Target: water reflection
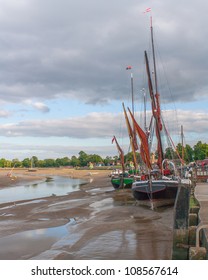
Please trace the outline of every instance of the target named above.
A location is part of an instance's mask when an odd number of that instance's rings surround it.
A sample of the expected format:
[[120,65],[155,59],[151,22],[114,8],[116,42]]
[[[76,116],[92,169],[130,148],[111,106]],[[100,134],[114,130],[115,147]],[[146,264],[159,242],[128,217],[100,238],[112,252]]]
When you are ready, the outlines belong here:
[[31,230],[18,233],[7,236],[0,239],[0,259],[3,260],[26,259],[30,258],[46,250],[50,249],[53,244],[63,237],[68,234],[67,226],[75,223],[75,219],[71,219],[71,220],[67,225],[56,227],[43,229]]
[[55,176],[49,180],[48,180],[44,182],[20,186],[18,186],[2,189],[0,191],[0,203],[12,202],[13,201],[32,199],[54,195],[65,195],[71,192],[79,190],[79,186],[84,183],[82,180],[78,179],[73,179],[65,177]]
[[[97,197],[91,196],[81,197],[80,199],[68,200],[67,207],[72,209],[81,206],[88,211],[91,215],[87,212],[86,216],[79,218],[75,227],[60,226],[52,228],[27,231],[11,235],[0,239],[0,259],[52,259],[54,254],[59,250],[67,251],[72,259],[169,259],[171,250],[172,238],[172,219],[173,208],[164,208],[153,211],[146,207],[137,206],[129,191],[113,192],[108,193],[103,189],[98,188],[90,194],[94,194],[97,190]],[[57,179],[43,184],[34,185],[22,188],[30,190],[41,190],[39,197],[43,197],[43,188],[49,188],[50,195],[59,193],[54,191],[58,182],[65,195],[69,191],[69,187],[72,191],[80,189],[74,180],[70,187],[68,178],[55,177]],[[66,201],[52,202],[48,207],[54,207],[53,210],[63,210],[62,204],[66,205]],[[47,221],[49,218],[42,216],[38,221]],[[75,220],[69,223],[76,223]],[[20,188],[16,186],[15,190]],[[78,203],[81,199],[82,203]]]
[[136,241],[136,237],[134,232],[130,230],[125,230],[127,231],[112,231],[101,235],[94,239],[85,246],[78,251],[76,257],[76,259],[92,259],[101,260],[114,259],[135,259]]

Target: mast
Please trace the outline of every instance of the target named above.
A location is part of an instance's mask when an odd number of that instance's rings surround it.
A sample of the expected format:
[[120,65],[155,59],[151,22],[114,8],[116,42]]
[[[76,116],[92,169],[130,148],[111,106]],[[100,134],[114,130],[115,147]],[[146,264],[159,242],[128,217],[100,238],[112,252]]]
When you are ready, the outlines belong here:
[[[133,134],[135,134],[135,130],[132,130],[127,114],[125,108],[124,103],[122,103],[125,117],[128,131],[130,140],[131,150],[132,148],[133,159],[135,170],[136,172],[138,168],[138,165],[136,157],[136,151],[138,148],[135,135]],[[135,127],[134,124],[133,127]]]
[[145,57],[146,67],[148,78],[148,82],[150,95],[152,102],[152,110],[153,116],[155,120],[156,126],[156,135],[158,142],[158,147],[157,145],[158,153],[158,165],[161,170],[162,166],[162,163],[164,158],[162,142],[161,137],[162,125],[161,116],[160,103],[158,89],[157,74],[156,61],[155,57],[154,40],[153,33],[152,16],[151,18],[151,22],[150,26],[151,36],[152,49],[153,59],[154,75],[155,93],[154,92],[151,77],[149,66],[148,55],[147,57],[147,53],[145,50]]
[[125,166],[124,157],[124,153],[119,144],[118,143],[118,142],[115,136],[114,136],[112,140],[112,143],[115,141],[117,147],[118,153],[119,153],[122,167],[122,171],[124,174],[125,170]]
[[131,71],[131,88],[132,102],[132,112],[134,116],[134,91],[133,78],[133,74]]
[[144,88],[142,89],[143,93],[144,107],[144,128],[147,135],[148,135],[147,121],[146,114],[147,116],[146,112],[147,110],[146,103],[147,105],[146,98],[146,93]]
[[162,168],[162,162],[164,158],[162,147],[161,133],[162,127],[161,120],[159,116],[160,112],[158,114],[158,111],[157,102],[156,102],[154,93],[152,83],[150,72],[149,63],[147,53],[145,50],[145,59],[147,75],[148,77],[148,81],[149,91],[152,103],[152,110],[153,116],[155,120],[156,126],[156,134],[158,142],[158,164],[159,168]]
[[[134,92],[133,77],[133,72],[131,71],[131,92],[132,106],[132,112],[134,116]],[[132,69],[132,66],[128,66],[127,65],[126,70],[131,70]]]
[[150,18],[151,22],[150,26],[151,34],[151,40],[152,46],[153,62],[154,72],[155,88],[156,94],[158,94],[158,89],[157,76],[157,72],[156,63],[155,54],[154,43],[153,32],[152,17]]
[[[123,102],[123,108],[126,121],[128,131],[130,140],[130,143],[133,155],[133,159],[135,170],[136,172],[138,168],[138,166],[136,156],[136,150],[138,150],[138,148],[136,134],[134,123],[132,120],[132,127],[131,127]],[[132,109],[132,113],[134,117],[134,85],[133,76],[133,72],[131,71],[131,93]],[[126,69],[127,70],[132,70],[132,66],[127,66]]]
[[183,142],[184,138],[183,127],[183,125],[181,125],[181,138],[182,152],[182,165],[184,165],[184,140]]

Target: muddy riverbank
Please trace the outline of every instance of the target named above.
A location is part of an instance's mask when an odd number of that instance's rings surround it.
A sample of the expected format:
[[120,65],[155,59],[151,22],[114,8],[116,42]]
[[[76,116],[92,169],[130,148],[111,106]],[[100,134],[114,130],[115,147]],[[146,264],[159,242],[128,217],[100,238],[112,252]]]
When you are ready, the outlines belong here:
[[170,207],[153,211],[148,207],[144,207],[136,205],[130,190],[125,190],[115,191],[111,185],[109,175],[110,171],[105,170],[94,171],[62,169],[48,169],[46,170],[39,170],[33,173],[25,170],[15,170],[12,175],[14,177],[8,177],[4,171],[0,171],[1,188],[7,188],[10,186],[26,184],[32,182],[42,181],[49,177],[56,175],[83,179],[86,183],[80,186],[80,190],[61,196],[40,197],[36,199],[19,201],[14,201],[7,203],[0,204],[0,243],[5,241],[10,242],[8,238],[17,240],[18,236],[14,234],[34,235],[39,230],[46,231],[51,228],[58,231],[63,229],[63,234],[49,243],[44,242],[39,239],[35,242],[25,239],[25,243],[24,248],[16,242],[17,250],[12,255],[11,250],[5,251],[1,259],[104,259],[163,259],[171,259],[173,214],[173,209]]

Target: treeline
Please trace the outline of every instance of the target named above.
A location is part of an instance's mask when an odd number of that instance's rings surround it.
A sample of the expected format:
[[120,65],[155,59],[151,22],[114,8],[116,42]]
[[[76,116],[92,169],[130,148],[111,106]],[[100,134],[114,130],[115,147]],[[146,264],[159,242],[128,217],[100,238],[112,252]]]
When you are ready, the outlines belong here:
[[[108,156],[104,158],[96,154],[88,154],[81,150],[78,157],[74,156],[70,158],[66,157],[54,159],[49,158],[47,159],[41,160],[34,156],[31,158],[26,158],[21,161],[17,159],[9,160],[2,158],[0,160],[0,168],[10,168],[14,167],[31,168],[36,168],[69,166],[74,167],[81,167],[88,166],[91,164],[99,166],[101,165],[104,166],[116,165],[119,161],[119,156]],[[167,148],[165,152],[165,158],[171,159],[174,158],[178,158],[178,153],[182,159],[187,163],[194,161],[201,160],[208,158],[208,144],[199,141],[193,148],[189,144],[184,147],[179,143],[176,147],[177,152],[171,148]],[[131,152],[125,155],[125,162],[132,161],[132,154]],[[141,159],[139,152],[137,153],[137,159],[139,163]]]
[[108,156],[104,159],[100,156],[95,154],[91,154],[89,155],[83,151],[80,151],[78,157],[74,156],[70,157],[72,158],[66,157],[54,159],[50,158],[42,160],[38,159],[35,155],[31,158],[26,158],[21,161],[18,159],[9,160],[2,158],[0,160],[0,168],[9,168],[16,167],[29,168],[33,168],[56,167],[60,167],[69,166],[74,167],[81,166],[79,167],[89,166],[91,162],[95,165],[109,165],[118,160],[118,156],[112,157],[108,157]]
[[[194,145],[193,148],[189,145],[187,143],[183,148],[180,142],[176,147],[176,151],[178,152],[173,151],[175,159],[177,155],[176,156],[177,152],[179,154],[181,158],[183,158],[186,163],[190,163],[190,162],[199,160],[203,160],[206,158],[208,158],[208,144],[204,143],[201,142],[203,141],[198,141],[197,144]],[[171,158],[170,156],[172,152],[172,149],[168,148],[167,147],[165,157],[167,158]]]

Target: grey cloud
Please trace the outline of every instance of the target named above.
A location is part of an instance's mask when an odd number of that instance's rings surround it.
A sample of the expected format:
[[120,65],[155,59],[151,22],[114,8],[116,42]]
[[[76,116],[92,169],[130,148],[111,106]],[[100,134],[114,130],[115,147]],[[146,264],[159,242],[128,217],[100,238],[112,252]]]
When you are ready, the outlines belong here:
[[[207,90],[208,62],[206,58],[208,53],[207,34],[207,13],[208,4],[204,1],[181,1],[179,6],[171,0],[146,1],[130,0],[115,0],[108,3],[103,0],[29,0],[0,0],[1,9],[0,22],[0,95],[1,104],[0,119],[9,117],[11,109],[18,120],[13,123],[0,124],[0,136],[7,137],[7,141],[15,141],[10,147],[1,143],[2,153],[11,154],[12,158],[20,155],[36,154],[44,158],[50,153],[51,157],[56,157],[75,154],[82,150],[101,153],[114,154],[116,149],[114,145],[95,147],[50,145],[50,147],[43,144],[35,145],[19,145],[15,142],[27,140],[20,137],[35,137],[34,141],[48,137],[68,137],[72,141],[95,138],[97,144],[105,138],[109,140],[114,135],[120,135],[122,127],[126,138],[127,134],[124,120],[121,128],[121,115],[105,113],[93,113],[80,117],[45,120],[35,119],[34,113],[38,110],[43,113],[48,113],[51,109],[46,104],[55,104],[51,100],[55,99],[62,100],[70,99],[87,104],[99,105],[108,105],[113,101],[123,102],[129,97],[130,82],[129,73],[125,69],[128,64],[133,66],[135,92],[140,92],[140,88],[147,87],[144,72],[144,63],[143,54],[145,49],[149,50],[149,16],[142,13],[148,6],[152,7],[156,50],[157,57],[163,65],[158,67],[159,91],[161,95],[162,103],[197,101],[207,102]],[[197,139],[206,140],[208,116],[206,112],[201,112],[196,108],[192,111],[178,111],[179,123],[176,131],[180,131],[180,124],[184,124],[184,129],[187,139]],[[20,113],[26,108],[29,117],[34,119],[27,120],[24,114],[24,121],[20,121]],[[168,119],[173,120],[173,112],[168,111]],[[14,110],[14,103],[19,109],[18,114]],[[175,125],[169,120],[170,129]],[[50,118],[55,108],[51,105],[52,109]],[[161,78],[165,75],[165,81]]]
[[[0,136],[17,137],[23,136],[28,137],[66,137],[78,139],[103,138],[110,138],[114,135],[121,135],[121,129],[124,137],[127,137],[127,133],[126,126],[123,114],[101,113],[91,113],[85,116],[58,120],[35,120],[27,121],[11,124],[0,125]],[[199,133],[204,134],[208,132],[207,125],[208,114],[204,112],[183,111],[179,111],[178,114],[179,123],[178,128],[174,133],[178,134],[180,125],[183,124],[187,133]],[[167,122],[171,130],[175,125],[175,111],[166,111],[164,117],[171,121]]]
[[[30,95],[43,100],[57,98],[61,96],[78,99],[91,104],[104,103],[126,97],[126,74],[124,70],[126,65],[131,64],[135,66],[136,76],[141,74],[140,70],[143,66],[143,52],[146,46],[149,31],[146,18],[142,13],[148,3],[140,3],[136,1],[114,1],[110,4],[105,1],[60,1],[51,0],[39,1],[21,1],[21,5],[17,6],[13,0],[1,7],[3,16],[0,21],[0,61],[1,65],[0,84],[0,96],[2,100],[9,102],[21,102]],[[207,53],[206,32],[203,27],[206,26],[202,15],[200,20],[191,20],[196,13],[201,1],[187,5],[187,0],[180,4],[180,10],[169,1],[159,1],[151,6],[155,14],[155,30],[158,46],[166,67],[167,75],[176,101],[185,100],[189,94],[189,100],[195,100],[199,98],[196,93],[200,90],[204,92],[207,87],[206,79],[208,72],[208,66],[205,58]],[[196,46],[193,42],[197,38],[197,52]],[[204,11],[207,4],[203,2]],[[167,95],[166,102],[171,101]],[[174,14],[171,9],[177,9]]]
[[63,137],[78,138],[82,139],[87,138],[95,138],[112,137],[113,134],[119,134],[120,120],[121,116],[109,113],[91,113],[86,116],[66,119],[60,120],[40,120],[24,121],[17,123],[0,125],[0,135],[10,137],[20,137],[24,136],[41,137]]

